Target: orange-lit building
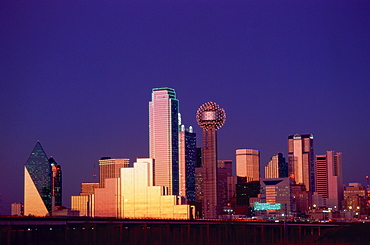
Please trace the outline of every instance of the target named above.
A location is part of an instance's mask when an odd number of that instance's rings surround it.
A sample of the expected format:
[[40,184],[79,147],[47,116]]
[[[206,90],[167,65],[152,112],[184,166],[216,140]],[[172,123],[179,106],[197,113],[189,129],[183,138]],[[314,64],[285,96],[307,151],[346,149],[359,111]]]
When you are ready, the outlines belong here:
[[99,162],[99,168],[100,184],[100,188],[104,188],[105,186],[105,179],[112,178],[119,178],[121,168],[129,167],[129,159],[113,159],[109,157],[103,157]]
[[246,177],[247,181],[247,182],[252,181],[259,181],[260,179],[260,152],[259,150],[251,149],[237,149],[236,152],[236,175],[239,177]]

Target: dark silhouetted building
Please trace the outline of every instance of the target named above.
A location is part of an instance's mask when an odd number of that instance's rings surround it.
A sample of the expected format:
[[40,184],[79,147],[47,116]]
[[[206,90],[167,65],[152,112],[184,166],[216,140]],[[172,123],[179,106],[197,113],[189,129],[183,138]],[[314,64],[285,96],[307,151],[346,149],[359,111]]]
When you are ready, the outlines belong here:
[[[260,181],[252,181],[250,182],[240,183],[236,184],[235,199],[235,209],[234,207],[235,214],[251,216],[251,210],[250,199],[253,198],[257,198],[259,193],[260,193]],[[239,179],[240,182],[244,179]]]
[[62,175],[61,166],[57,164],[53,158],[51,156],[48,161],[51,166],[52,172],[51,192],[52,204],[53,207],[58,206],[62,206]]
[[[217,167],[217,183],[218,193],[217,191],[218,199],[218,205],[220,209],[220,210],[224,209],[227,204],[228,200],[228,177],[232,177],[232,161],[230,160],[218,160]],[[221,210],[217,212],[221,213]]]

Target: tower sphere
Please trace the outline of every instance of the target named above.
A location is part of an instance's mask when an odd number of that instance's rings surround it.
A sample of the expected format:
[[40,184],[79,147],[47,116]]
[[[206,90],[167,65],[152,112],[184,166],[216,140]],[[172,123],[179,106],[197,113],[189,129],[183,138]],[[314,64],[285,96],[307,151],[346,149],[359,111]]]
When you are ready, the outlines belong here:
[[220,129],[224,124],[226,120],[226,114],[223,108],[222,108],[217,104],[214,102],[209,102],[205,103],[198,108],[196,116],[197,122],[199,126],[207,130],[213,128],[216,130]]

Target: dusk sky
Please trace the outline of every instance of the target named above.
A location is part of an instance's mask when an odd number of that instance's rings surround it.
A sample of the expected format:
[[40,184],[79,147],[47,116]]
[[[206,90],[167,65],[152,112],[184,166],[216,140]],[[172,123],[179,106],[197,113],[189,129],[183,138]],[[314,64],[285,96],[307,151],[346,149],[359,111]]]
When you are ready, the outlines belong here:
[[287,135],[297,133],[314,135],[314,154],[325,154],[326,150],[343,151],[344,183],[355,182],[365,183],[365,176],[370,173],[370,1],[136,1],[14,1],[2,0],[0,4],[0,198],[0,213],[9,214],[12,202],[23,202],[24,166],[38,139],[48,156],[52,156],[63,168],[63,204],[70,208],[70,195],[79,195],[81,182],[93,182],[93,173],[98,173],[98,161],[103,155],[115,158],[130,158],[133,163],[137,157],[148,157],[149,128],[148,107],[153,87],[170,87],[175,89],[179,100],[183,124],[194,127],[201,147],[201,131],[195,120],[196,111],[204,102],[213,101],[225,109],[227,116],[226,123],[218,132],[219,159],[232,159],[235,163],[235,150],[239,148],[252,148],[261,150],[261,170],[273,155],[282,151],[287,158]]

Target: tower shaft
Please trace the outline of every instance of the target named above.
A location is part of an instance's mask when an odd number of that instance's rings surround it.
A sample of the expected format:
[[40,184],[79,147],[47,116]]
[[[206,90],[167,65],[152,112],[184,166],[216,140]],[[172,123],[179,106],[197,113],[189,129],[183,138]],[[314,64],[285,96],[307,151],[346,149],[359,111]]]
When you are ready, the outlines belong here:
[[218,212],[217,203],[217,143],[217,132],[215,128],[211,128],[207,130],[203,127],[203,175],[202,173],[203,179],[203,206],[204,218],[213,218],[217,217],[217,210]]

